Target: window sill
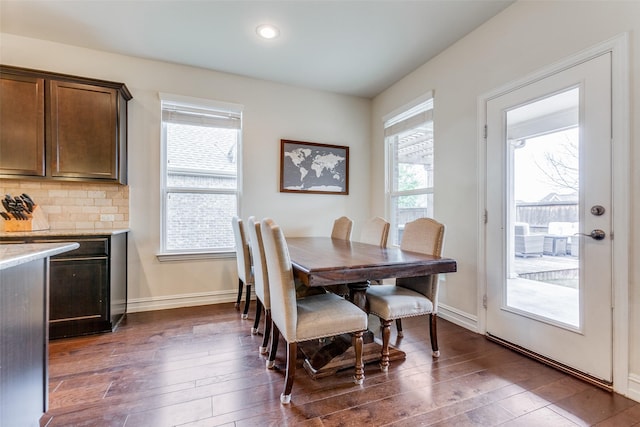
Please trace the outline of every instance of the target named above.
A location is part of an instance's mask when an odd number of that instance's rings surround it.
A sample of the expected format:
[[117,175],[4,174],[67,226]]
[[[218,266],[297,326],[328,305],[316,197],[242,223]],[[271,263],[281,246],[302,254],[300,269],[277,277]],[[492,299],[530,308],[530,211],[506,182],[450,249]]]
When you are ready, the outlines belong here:
[[236,254],[235,252],[187,252],[183,253],[162,253],[156,255],[158,261],[163,262],[171,262],[192,261],[212,259],[220,259],[235,258]]

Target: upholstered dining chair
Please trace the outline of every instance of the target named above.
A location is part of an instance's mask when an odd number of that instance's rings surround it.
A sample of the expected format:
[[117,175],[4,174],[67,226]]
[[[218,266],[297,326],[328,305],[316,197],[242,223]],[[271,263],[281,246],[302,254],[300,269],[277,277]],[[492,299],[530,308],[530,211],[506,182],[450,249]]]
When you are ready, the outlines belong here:
[[[360,242],[379,246],[386,249],[390,226],[389,222],[380,217],[374,217],[365,222],[363,225],[360,237]],[[370,280],[368,284],[375,285],[382,284],[382,281],[378,280]]]
[[262,236],[260,228],[260,222],[256,220],[252,215],[247,221],[248,227],[249,242],[251,250],[253,265],[254,288],[256,297],[256,311],[254,323],[250,333],[257,335],[262,311],[264,310],[265,316],[263,339],[261,346],[259,348],[259,354],[265,354],[268,350],[268,344],[271,332],[271,308],[269,288]]
[[254,280],[252,269],[250,249],[243,224],[243,221],[235,215],[232,220],[236,250],[236,255],[238,275],[239,280],[238,285],[238,294],[235,306],[239,311],[244,287],[246,293],[246,298],[242,318],[247,320],[250,304],[251,290]]
[[336,219],[334,222],[331,235],[331,238],[345,240],[350,241],[352,232],[353,222],[351,219],[345,216],[340,216],[342,217]]
[[[367,302],[369,312],[379,317],[381,321],[382,333],[382,357],[380,366],[383,371],[388,371],[389,361],[390,324],[395,320],[428,314],[430,318],[430,335],[433,357],[439,357],[440,353],[438,349],[436,325],[438,305],[438,275],[430,275],[425,277],[396,279],[396,283],[370,287],[367,291]],[[430,218],[420,218],[406,224],[400,246],[402,250],[432,255],[441,256],[444,239],[445,229],[444,225]],[[398,328],[401,335],[401,323]]]
[[354,380],[356,384],[362,384],[364,379],[363,348],[363,334],[367,328],[368,315],[354,304],[332,293],[313,295],[300,299],[296,299],[293,269],[285,236],[281,229],[273,220],[266,218],[261,221],[261,226],[271,298],[272,334],[270,354],[266,364],[269,369],[274,367],[280,334],[287,343],[286,377],[284,390],[280,397],[281,403],[286,404],[290,402],[296,367],[297,343],[348,333],[352,333],[352,341],[355,352],[355,373]]
[[[350,241],[351,239],[353,225],[353,221],[349,218],[345,216],[341,216],[334,221],[331,236],[332,239],[336,239]],[[343,284],[338,284],[325,286],[326,290],[335,294],[345,297],[349,295],[349,289],[347,285]]]
[[375,245],[382,247],[386,247],[387,243],[390,225],[386,220],[380,217],[375,217],[370,219],[363,224],[362,230],[359,242]]

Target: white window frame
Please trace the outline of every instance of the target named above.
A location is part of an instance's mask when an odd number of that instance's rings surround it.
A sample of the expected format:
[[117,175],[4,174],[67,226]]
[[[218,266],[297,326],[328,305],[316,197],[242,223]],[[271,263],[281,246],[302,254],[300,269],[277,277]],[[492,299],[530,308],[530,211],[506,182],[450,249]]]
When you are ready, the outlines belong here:
[[[190,249],[182,250],[167,250],[167,198],[169,193],[231,194],[236,196],[236,214],[239,215],[241,209],[242,169],[242,105],[211,100],[164,93],[159,93],[161,104],[161,165],[160,169],[161,177],[161,210],[160,251],[157,255],[158,261],[178,261],[214,258],[230,258],[235,257],[235,246],[205,250]],[[239,132],[236,150],[237,156],[237,170],[236,179],[237,185],[235,189],[227,189],[221,188],[209,189],[185,187],[167,187],[167,151],[166,128],[164,116],[165,104],[173,105],[179,110],[195,109],[200,110],[208,110],[213,113],[220,113],[228,117],[222,120],[237,120],[239,123],[237,128]],[[216,125],[216,118],[211,118],[210,122]],[[232,226],[229,221],[229,230]]]
[[[390,223],[390,233],[394,233],[399,228],[394,213],[394,209],[392,205],[394,198],[398,196],[423,195],[433,195],[435,184],[431,186],[412,190],[399,191],[394,189],[393,181],[395,165],[394,161],[395,157],[393,150],[394,135],[398,135],[402,131],[410,129],[428,121],[433,121],[434,98],[432,90],[428,92],[405,105],[391,112],[383,117],[385,156],[385,197],[386,201],[385,206],[385,214]],[[399,245],[400,242],[394,242],[394,237],[392,234],[389,244]]]

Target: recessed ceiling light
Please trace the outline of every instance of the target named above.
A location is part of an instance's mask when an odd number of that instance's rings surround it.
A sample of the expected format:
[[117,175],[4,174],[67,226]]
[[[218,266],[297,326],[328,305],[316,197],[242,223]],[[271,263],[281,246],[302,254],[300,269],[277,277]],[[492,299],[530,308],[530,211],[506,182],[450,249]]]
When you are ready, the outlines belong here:
[[267,39],[271,39],[275,38],[279,36],[280,32],[278,28],[272,25],[268,24],[262,24],[264,25],[259,25],[256,29],[256,33],[261,37]]

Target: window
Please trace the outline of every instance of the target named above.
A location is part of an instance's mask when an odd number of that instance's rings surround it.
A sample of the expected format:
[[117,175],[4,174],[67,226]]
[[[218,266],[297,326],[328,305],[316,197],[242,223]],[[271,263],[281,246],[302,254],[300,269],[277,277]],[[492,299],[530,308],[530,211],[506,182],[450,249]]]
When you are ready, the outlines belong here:
[[421,217],[433,217],[433,98],[430,92],[410,105],[385,117],[384,126],[387,166],[387,215],[391,224],[390,233],[390,244],[400,244],[404,225],[408,222]]
[[161,254],[180,254],[234,252],[235,248],[231,221],[233,216],[238,214],[239,196],[239,147],[241,136],[241,106],[183,97],[161,94],[162,114],[162,227]]

